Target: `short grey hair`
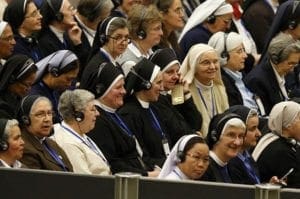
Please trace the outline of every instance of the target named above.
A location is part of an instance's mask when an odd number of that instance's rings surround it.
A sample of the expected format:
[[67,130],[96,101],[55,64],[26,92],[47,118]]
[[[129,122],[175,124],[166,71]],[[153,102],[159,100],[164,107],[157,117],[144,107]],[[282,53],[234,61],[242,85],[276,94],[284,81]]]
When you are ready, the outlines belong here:
[[77,89],[73,90],[68,90],[64,91],[60,97],[58,106],[58,110],[64,121],[70,121],[75,119],[74,115],[76,111],[84,111],[84,110],[89,102],[93,101],[95,98],[94,94],[86,90],[82,89]]
[[3,135],[1,139],[4,141],[8,141],[9,136],[10,132],[10,129],[15,126],[18,126],[19,124],[19,122],[15,119],[10,119],[12,120],[8,120],[5,127]]
[[281,63],[282,62],[288,59],[289,55],[292,53],[300,53],[300,41],[293,39],[291,35],[284,33],[280,33],[272,39],[269,46],[268,50],[268,54],[270,58],[271,61],[275,64]]

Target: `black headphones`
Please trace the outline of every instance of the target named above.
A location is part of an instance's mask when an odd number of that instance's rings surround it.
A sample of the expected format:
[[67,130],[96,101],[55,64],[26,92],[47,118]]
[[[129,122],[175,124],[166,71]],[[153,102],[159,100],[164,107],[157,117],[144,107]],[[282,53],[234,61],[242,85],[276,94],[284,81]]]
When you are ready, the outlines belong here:
[[[6,132],[3,132],[2,136],[0,138],[0,151],[4,151],[8,150],[9,146],[9,143],[5,140],[4,139],[4,133]],[[2,119],[5,120],[6,120],[6,125],[5,126],[7,126],[7,121],[9,120],[6,119]],[[4,130],[5,130],[6,127],[4,127],[3,131]]]
[[133,74],[142,81],[140,85],[140,87],[144,90],[150,90],[152,86],[152,83],[148,80],[147,80],[137,73],[133,67],[132,69],[131,67],[130,72]]
[[73,115],[75,119],[77,122],[81,122],[83,121],[85,117],[84,118],[84,113],[80,111],[78,111],[75,109],[75,105],[74,101],[73,97],[74,99],[73,93],[70,93],[70,101],[73,111]]
[[143,28],[142,26],[145,18],[146,16],[146,8],[145,6],[141,12],[141,16],[138,27],[136,34],[139,39],[142,40],[146,38],[147,37],[147,33],[146,32]]
[[300,147],[300,144],[296,139],[292,138],[285,138],[288,143],[292,145],[292,146],[296,148]]
[[111,22],[112,22],[112,19],[113,21],[115,17],[106,17],[108,18],[104,19],[100,25],[99,30],[99,41],[101,46],[103,46],[107,41],[108,43],[108,32],[107,32]]
[[92,85],[95,85],[95,91],[96,95],[99,95],[105,91],[105,89],[106,89],[104,84],[99,82],[99,79],[102,71],[106,65],[107,64],[105,61],[103,64],[102,62],[99,66],[96,78],[94,80],[95,83]]
[[218,141],[224,126],[226,123],[228,121],[233,118],[238,118],[242,120],[240,116],[234,113],[227,113],[229,114],[224,114],[217,123],[211,131],[209,135],[210,136],[209,139],[215,143]]
[[291,12],[290,18],[288,22],[288,28],[292,30],[296,28],[298,24],[298,23],[295,18],[296,18],[295,13],[296,15],[296,11],[299,5],[300,1],[296,0],[294,0],[292,10],[292,14]]
[[53,12],[54,12],[56,20],[59,22],[62,22],[64,18],[63,12],[62,14],[60,11],[56,12],[52,3],[51,0],[46,0],[47,3]]
[[47,65],[49,73],[53,76],[55,77],[59,77],[61,74],[61,69],[60,69],[62,62],[71,54],[68,52],[66,52],[64,56],[62,58],[57,66],[51,66],[51,60],[57,55],[59,51],[55,52],[51,58],[49,60],[48,67]]
[[214,24],[216,20],[216,17],[213,12],[210,16],[208,16],[207,20],[206,18],[207,23],[212,24]]
[[228,60],[229,60],[230,56],[229,58],[229,54],[227,50],[227,46],[226,42],[227,44],[227,39],[229,34],[228,33],[224,33],[224,48],[221,54],[221,58]]
[[177,151],[176,156],[177,158],[175,162],[177,163],[181,163],[185,161],[185,159],[186,153],[185,155],[184,150],[180,150],[180,147],[184,139],[184,137],[182,137],[179,142],[177,147]]
[[24,97],[21,102],[20,108],[21,112],[21,116],[20,119],[23,124],[27,126],[29,126],[31,123],[31,121],[28,115],[25,115],[24,106],[25,101],[29,98],[30,95],[28,95]]
[[279,64],[280,63],[282,54],[285,49],[285,47],[283,48],[276,54],[274,53],[270,55],[270,57],[271,61],[275,64]]

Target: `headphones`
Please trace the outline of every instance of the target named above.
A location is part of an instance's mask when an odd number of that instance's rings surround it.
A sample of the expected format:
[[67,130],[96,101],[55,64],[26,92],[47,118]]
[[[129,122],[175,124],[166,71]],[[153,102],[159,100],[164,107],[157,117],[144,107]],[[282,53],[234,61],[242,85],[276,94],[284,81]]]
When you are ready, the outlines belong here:
[[292,146],[296,148],[300,147],[300,144],[296,139],[292,138],[285,138],[288,143],[292,145]]
[[276,65],[280,63],[282,54],[285,49],[286,48],[282,48],[278,53],[278,54],[273,53],[273,54],[270,55],[270,58],[273,63],[276,64]]
[[78,122],[82,122],[84,119],[84,113],[80,111],[78,111],[75,109],[74,100],[73,98],[75,97],[72,95],[72,92],[70,95],[70,101],[73,111],[73,115],[76,121]]
[[218,121],[216,126],[212,129],[210,133],[210,137],[209,137],[213,143],[213,144],[217,142],[218,141],[221,134],[221,132],[223,128],[227,121],[228,121],[233,118],[237,118],[241,119],[242,118],[238,115],[234,113],[229,113],[227,114],[226,114],[220,118],[220,120]]
[[48,66],[47,65],[50,74],[55,77],[59,77],[61,74],[60,68],[62,63],[65,59],[66,58],[71,54],[67,52],[62,58],[57,66],[52,66],[51,64],[51,60],[59,53],[57,52],[55,53],[54,53],[52,57],[49,59]]
[[53,12],[54,12],[56,20],[59,22],[62,22],[64,18],[63,12],[62,14],[60,11],[56,12],[52,3],[51,0],[46,0],[47,3]]
[[142,13],[141,16],[138,27],[136,34],[139,39],[142,40],[146,38],[147,36],[147,34],[145,30],[144,31],[142,26],[144,21],[144,20],[146,16],[146,8],[145,6],[141,12]]
[[152,83],[148,80],[147,80],[138,74],[134,69],[135,68],[131,68],[130,71],[132,74],[133,74],[142,81],[140,85],[140,87],[144,90],[150,90],[152,86]]
[[108,30],[111,23],[116,17],[106,17],[108,18],[104,19],[100,25],[99,30],[100,35],[99,36],[100,45],[103,46],[107,41],[108,43]]
[[206,18],[207,23],[212,24],[214,24],[216,20],[216,16],[213,14],[215,13],[211,14],[212,15],[208,16],[207,20]]
[[179,142],[177,148],[176,158],[178,158],[174,161],[177,163],[181,163],[185,161],[185,156],[186,156],[183,150],[180,150],[180,147],[184,139],[184,137],[182,137]]
[[95,83],[92,85],[95,85],[95,91],[96,95],[99,95],[105,91],[105,89],[106,89],[104,84],[99,82],[98,81],[100,77],[102,71],[106,65],[107,64],[105,61],[103,64],[102,62],[99,66],[96,78],[94,80]]
[[297,16],[295,16],[297,8],[298,8],[300,1],[296,0],[294,0],[292,10],[292,12],[290,16],[291,16],[288,22],[288,28],[292,30],[296,28],[298,24],[298,23],[295,18]]
[[228,51],[227,50],[227,46],[226,42],[227,44],[227,39],[229,34],[228,33],[224,33],[224,48],[221,54],[221,58],[228,60],[230,58],[229,55]]
[[2,140],[2,137],[0,140],[0,151],[4,151],[8,150],[9,146],[9,143],[6,141]]
[[25,115],[24,106],[25,101],[29,98],[30,95],[25,96],[23,99],[22,99],[20,108],[21,112],[21,117],[20,119],[23,124],[27,126],[29,126],[31,124],[31,120],[30,120],[29,116]]

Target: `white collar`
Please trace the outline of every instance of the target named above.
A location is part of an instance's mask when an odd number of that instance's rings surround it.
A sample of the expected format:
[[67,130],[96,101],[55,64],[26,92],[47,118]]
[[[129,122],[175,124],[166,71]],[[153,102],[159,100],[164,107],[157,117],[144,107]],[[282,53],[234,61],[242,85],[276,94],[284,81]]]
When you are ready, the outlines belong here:
[[8,165],[4,160],[0,159],[1,163],[5,166],[3,167],[10,168],[21,168],[22,164],[20,161],[16,160],[13,164],[12,166]]
[[211,85],[205,85],[200,82],[196,79],[194,79],[195,85],[196,87],[201,89],[202,90],[210,90],[213,86],[213,82],[212,80]]
[[242,80],[242,73],[238,71],[233,71],[230,69],[226,67],[223,67],[223,70],[231,77],[236,80]]
[[223,167],[227,165],[227,163],[222,161],[223,160],[220,160],[216,154],[212,151],[209,151],[209,155],[219,166]]
[[98,100],[95,100],[95,105],[101,108],[106,111],[111,113],[115,113],[116,111],[116,109],[114,109],[102,103]]
[[173,171],[181,180],[192,180],[184,174],[178,167],[179,166],[176,166]]
[[142,100],[137,97],[136,97],[139,102],[143,108],[148,109],[150,105],[150,103],[148,102],[146,102]]
[[272,63],[271,64],[271,65],[275,74],[277,81],[279,84],[280,85],[284,85],[285,81],[284,77],[279,75],[279,74]]

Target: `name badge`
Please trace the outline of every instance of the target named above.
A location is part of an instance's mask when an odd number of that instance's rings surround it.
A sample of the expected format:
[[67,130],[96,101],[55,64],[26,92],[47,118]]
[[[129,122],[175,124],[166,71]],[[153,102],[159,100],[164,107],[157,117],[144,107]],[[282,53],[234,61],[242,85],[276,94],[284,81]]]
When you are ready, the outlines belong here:
[[163,140],[162,138],[162,143],[164,152],[167,157],[170,153],[170,148],[168,142],[168,140],[164,138]]

